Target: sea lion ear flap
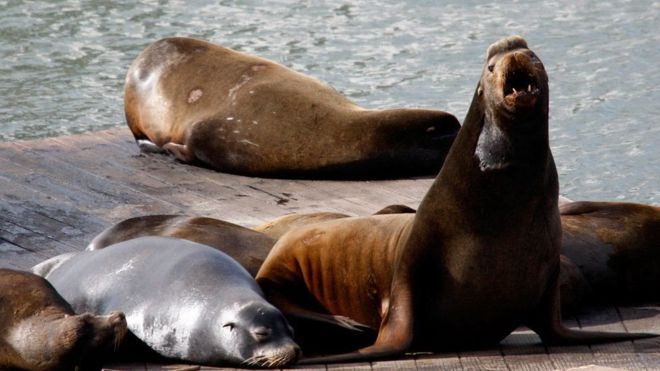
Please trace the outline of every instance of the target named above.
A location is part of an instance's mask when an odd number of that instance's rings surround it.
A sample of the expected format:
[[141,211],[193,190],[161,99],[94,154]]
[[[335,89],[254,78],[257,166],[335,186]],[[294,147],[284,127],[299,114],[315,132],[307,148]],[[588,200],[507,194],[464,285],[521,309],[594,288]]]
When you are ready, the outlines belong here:
[[488,60],[494,55],[505,51],[524,48],[524,49],[528,49],[528,45],[524,38],[518,35],[514,35],[500,40],[490,45],[487,51],[487,56],[486,60]]

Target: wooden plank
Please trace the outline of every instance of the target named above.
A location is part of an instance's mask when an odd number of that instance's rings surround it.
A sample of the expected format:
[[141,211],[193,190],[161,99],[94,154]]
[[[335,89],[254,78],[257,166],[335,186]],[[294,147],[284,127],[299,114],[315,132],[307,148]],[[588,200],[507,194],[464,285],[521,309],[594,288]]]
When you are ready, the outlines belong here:
[[102,176],[112,182],[119,183],[128,187],[147,198],[155,198],[161,201],[174,204],[179,207],[186,207],[192,203],[203,203],[205,199],[185,190],[177,184],[177,172],[171,171],[166,177],[160,178],[154,177],[148,169],[140,169],[135,166],[143,165],[142,161],[131,159],[127,163],[121,160],[128,158],[121,153],[113,146],[96,137],[91,137],[88,141],[71,143],[65,140],[55,138],[42,141],[47,144],[49,153],[63,161],[79,167],[85,170]]
[[[27,270],[32,266],[43,260],[43,258],[35,253],[24,249],[21,247],[3,239],[1,236],[0,239],[0,268],[8,268],[18,270]],[[0,231],[0,237],[1,235],[2,231]]]
[[[278,198],[270,199],[259,191],[248,186],[257,179],[219,173],[208,169],[179,163],[170,158],[160,155],[149,154],[136,156],[133,167],[149,172],[150,176],[165,181],[173,179],[178,187],[185,189],[186,194],[194,193],[205,201],[189,205],[188,213],[210,216],[249,226],[256,225],[285,213],[277,205]],[[260,214],[264,214],[264,217],[255,217]],[[232,205],[233,207],[224,207],[224,205]]]
[[181,363],[169,364],[156,364],[148,363],[145,365],[147,371],[197,371],[201,369],[201,366],[197,365]]
[[[623,323],[629,332],[643,332],[660,334],[660,305],[656,304],[655,306],[627,307],[618,307],[619,313],[623,319]],[[633,349],[642,364],[649,369],[656,369],[660,370],[660,338],[651,338],[633,341]]]
[[20,156],[15,156],[11,160],[16,163],[32,169],[43,167],[48,171],[49,178],[58,181],[62,184],[70,187],[73,192],[80,193],[86,193],[98,200],[102,205],[107,202],[114,203],[118,199],[123,202],[137,205],[159,201],[169,205],[169,201],[158,200],[145,194],[133,190],[120,181],[112,181],[100,173],[104,168],[89,170],[85,169],[84,163],[94,163],[94,157],[72,164],[59,159],[52,146],[44,145],[51,142],[50,138],[42,141],[40,146],[31,147],[24,144],[17,145],[14,152],[20,152]]
[[32,189],[52,195],[56,198],[72,203],[75,207],[84,211],[97,211],[91,214],[98,214],[98,209],[104,210],[100,213],[107,215],[116,215],[120,218],[125,217],[135,210],[148,214],[167,212],[172,209],[171,205],[164,205],[156,200],[145,201],[144,197],[137,195],[120,184],[107,181],[96,175],[90,174],[73,166],[54,159],[45,157],[28,150],[21,151],[15,148],[8,151],[4,145],[0,150],[4,154],[14,155],[11,162],[5,160],[6,156],[0,160],[4,176],[17,182],[23,182]]
[[142,363],[109,363],[105,364],[102,370],[105,371],[146,371],[147,369],[146,364]]
[[23,222],[28,221],[35,220],[45,221],[45,219],[50,219],[54,220],[64,228],[70,229],[65,231],[66,235],[70,237],[77,234],[76,230],[82,233],[98,233],[99,230],[105,227],[106,222],[101,219],[79,211],[72,203],[60,200],[50,195],[32,189],[22,184],[4,177],[0,174],[0,209],[5,216],[19,219]]
[[[586,366],[594,363],[594,357],[589,346],[549,346],[547,349],[549,357],[557,369],[567,369]],[[571,317],[567,319],[564,319],[563,323],[570,328],[579,329],[579,323],[575,317]]]
[[49,238],[74,247],[83,248],[89,241],[89,237],[90,233],[84,231],[78,226],[64,222],[57,218],[56,210],[49,206],[50,211],[56,211],[51,214],[35,207],[24,207],[25,203],[9,202],[5,202],[0,205],[0,221],[21,226],[28,230],[32,233],[41,234]]
[[371,371],[371,364],[364,362],[362,363],[348,363],[334,364],[330,364],[326,365],[326,369],[329,371]]
[[459,358],[463,369],[467,371],[478,370],[508,370],[504,357],[499,349],[484,349],[486,350],[469,351],[459,352]]
[[[633,369],[641,369],[645,367],[635,352],[632,342],[627,341],[615,343],[590,345],[595,360],[594,364],[602,366],[615,367]],[[615,308],[612,307],[608,308],[596,308],[584,315],[579,315],[579,320],[583,329],[598,331],[607,331],[626,332],[626,329],[621,320]]]
[[5,220],[0,219],[0,235],[2,240],[9,242],[30,252],[44,256],[49,256],[41,254],[43,252],[54,250],[60,253],[70,252],[79,250],[78,246],[67,245],[53,238],[35,231],[29,230],[24,227]]
[[381,361],[375,361],[371,363],[372,370],[417,370],[416,366],[415,359],[411,356],[406,355],[400,359],[395,360]]
[[500,347],[506,364],[509,370],[553,370],[556,368],[546,352],[546,348],[541,342],[540,338],[532,331],[526,328],[517,330],[502,341]]
[[463,367],[457,353],[441,353],[437,354],[415,354],[415,365],[418,370],[422,371],[433,370],[456,371],[462,371]]

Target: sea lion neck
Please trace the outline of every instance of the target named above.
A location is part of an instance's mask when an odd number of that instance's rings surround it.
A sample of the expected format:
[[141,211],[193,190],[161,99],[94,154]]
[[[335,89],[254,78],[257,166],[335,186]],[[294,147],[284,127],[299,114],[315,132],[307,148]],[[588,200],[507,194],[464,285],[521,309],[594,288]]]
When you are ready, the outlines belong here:
[[[513,37],[489,47],[488,58],[465,120],[440,172],[419,207],[417,218],[446,219],[450,215],[469,220],[477,214],[489,213],[496,219],[498,215],[509,214],[513,210],[549,204],[541,201],[548,194],[550,205],[556,197],[557,176],[548,142],[548,95],[547,76],[542,64],[522,39]],[[526,85],[526,91],[522,93],[521,85]],[[442,204],[442,211],[437,207]]]

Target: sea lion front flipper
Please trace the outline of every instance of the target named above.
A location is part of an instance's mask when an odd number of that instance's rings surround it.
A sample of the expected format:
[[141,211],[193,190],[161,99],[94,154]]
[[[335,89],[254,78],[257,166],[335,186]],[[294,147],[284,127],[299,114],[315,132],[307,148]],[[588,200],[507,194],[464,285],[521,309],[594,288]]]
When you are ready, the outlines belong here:
[[192,162],[196,159],[195,154],[191,151],[187,145],[183,145],[171,142],[164,144],[163,148],[174,155],[178,159],[184,162]]
[[294,334],[294,339],[301,347],[305,355],[309,356],[326,354],[350,352],[373,343],[377,334],[377,330],[346,317],[319,313],[299,312],[297,313],[287,313],[286,317],[290,325],[295,329]]
[[357,332],[376,331],[370,327],[345,316],[308,312],[297,312],[295,313],[287,313],[286,316],[290,323],[318,323],[320,322],[332,326],[336,326],[348,330]]
[[527,325],[531,330],[536,332],[544,343],[550,345],[578,345],[604,343],[656,337],[660,336],[659,334],[645,333],[633,333],[611,332],[592,331],[576,330],[565,327],[562,323],[559,294],[559,283],[555,281],[544,296],[537,311],[533,315]]
[[308,364],[369,361],[377,359],[385,359],[400,355],[409,349],[413,336],[412,296],[408,285],[402,284],[406,280],[401,280],[398,282],[393,282],[392,291],[397,293],[390,296],[391,300],[388,311],[383,318],[378,333],[378,337],[373,345],[348,353],[318,357],[304,358],[297,363],[300,364]]

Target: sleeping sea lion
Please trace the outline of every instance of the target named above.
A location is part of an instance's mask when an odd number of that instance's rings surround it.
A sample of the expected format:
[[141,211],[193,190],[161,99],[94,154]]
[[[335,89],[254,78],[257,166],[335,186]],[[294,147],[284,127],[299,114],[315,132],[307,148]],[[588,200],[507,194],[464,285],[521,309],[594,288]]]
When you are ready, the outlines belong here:
[[292,339],[292,331],[283,315],[263,298],[263,293],[248,272],[227,255],[211,247],[185,240],[166,237],[142,237],[122,242],[96,251],[84,251],[61,262],[44,275],[75,309],[103,313],[113,308],[121,308],[126,314],[129,329],[132,334],[163,357],[210,365],[242,365],[255,367],[281,367],[294,363],[301,355],[300,349]]
[[599,202],[579,201],[560,206],[562,226],[562,252],[577,266],[589,288],[590,294],[586,299],[600,304],[647,303],[660,300],[660,207],[633,203],[613,202]]
[[392,177],[405,174],[428,174],[437,172],[459,128],[458,120],[447,112],[425,109],[398,109],[370,110],[359,107],[327,85],[274,62],[195,39],[177,37],[163,39],[148,46],[133,63],[127,73],[125,87],[125,111],[127,123],[139,145],[145,149],[163,148],[185,162],[200,162],[219,171],[255,176],[274,177]]
[[0,269],[0,369],[47,370],[72,370],[76,368],[92,368],[100,366],[99,361],[111,354],[122,341],[126,332],[126,320],[122,312],[113,312],[108,315],[100,316],[87,313],[76,315],[71,306],[62,298],[48,281],[34,274],[8,269]]

